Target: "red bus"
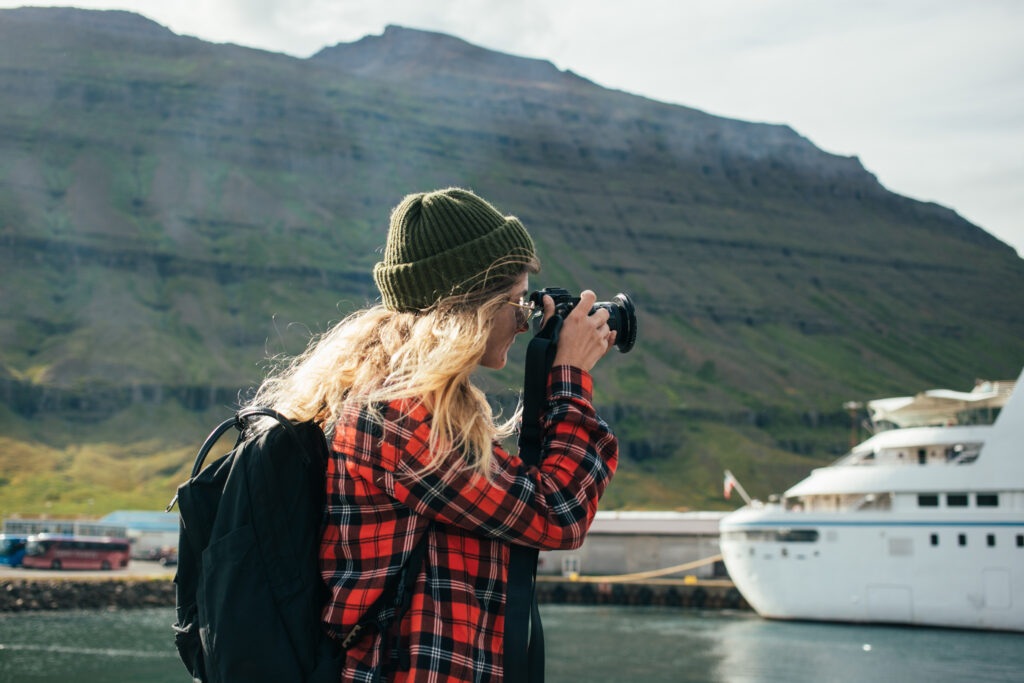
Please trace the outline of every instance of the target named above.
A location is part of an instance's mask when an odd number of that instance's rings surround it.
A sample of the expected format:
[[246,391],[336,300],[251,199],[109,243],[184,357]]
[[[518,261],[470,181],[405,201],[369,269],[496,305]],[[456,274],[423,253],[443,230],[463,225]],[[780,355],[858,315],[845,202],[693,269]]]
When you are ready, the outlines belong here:
[[30,568],[71,569],[94,569],[109,570],[128,566],[130,554],[130,542],[126,539],[105,537],[69,536],[44,533],[28,537],[22,566]]

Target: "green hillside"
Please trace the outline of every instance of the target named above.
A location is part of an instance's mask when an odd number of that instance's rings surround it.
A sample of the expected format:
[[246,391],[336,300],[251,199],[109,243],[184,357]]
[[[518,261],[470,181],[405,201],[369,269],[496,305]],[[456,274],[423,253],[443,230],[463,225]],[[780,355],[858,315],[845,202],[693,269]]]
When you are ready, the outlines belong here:
[[[533,285],[595,288],[602,300],[628,290],[640,307],[639,341],[633,353],[609,357],[596,371],[599,406],[622,439],[623,466],[606,499],[609,507],[708,508],[729,506],[721,497],[721,470],[729,467],[755,496],[781,490],[849,447],[850,420],[841,403],[943,386],[968,390],[976,378],[1013,378],[1024,363],[1024,263],[1013,250],[948,209],[892,194],[854,159],[829,155],[787,127],[731,120],[606,89],[545,62],[490,52],[451,37],[396,27],[304,59],[182,37],[136,14],[62,9],[0,9],[0,512],[93,512],[165,504],[203,436],[261,376],[270,357],[299,352],[313,334],[376,297],[369,270],[380,257],[390,208],[407,192],[456,185],[472,188],[524,222],[538,244],[545,267]],[[508,406],[522,377],[521,355],[506,370],[479,378]]]

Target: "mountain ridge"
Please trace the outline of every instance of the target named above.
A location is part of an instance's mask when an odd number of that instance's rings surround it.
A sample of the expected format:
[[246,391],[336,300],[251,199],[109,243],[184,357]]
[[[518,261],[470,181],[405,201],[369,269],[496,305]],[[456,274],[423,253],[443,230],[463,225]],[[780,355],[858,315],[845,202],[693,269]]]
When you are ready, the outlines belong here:
[[[725,136],[724,142],[737,139],[732,148],[744,151],[754,160],[762,159],[781,149],[799,150],[804,161],[807,153],[833,162],[815,164],[814,172],[837,178],[844,178],[864,174],[877,184],[877,179],[864,168],[856,156],[846,157],[822,151],[787,125],[757,122],[716,116],[686,105],[666,103],[624,91],[610,90],[568,70],[562,71],[548,60],[520,57],[479,47],[460,39],[440,33],[389,25],[380,36],[371,35],[349,43],[341,43],[324,48],[309,58],[314,63],[327,63],[359,76],[382,78],[389,82],[418,86],[418,93],[449,84],[452,77],[465,77],[486,83],[500,82],[517,96],[527,88],[545,94],[544,86],[553,84],[569,89],[577,96],[598,92],[602,94],[617,93],[634,102],[643,102],[659,108],[668,108],[673,116],[683,112],[696,119],[714,122],[721,129],[709,132],[711,136]],[[756,147],[749,144],[753,135],[744,135],[749,130],[756,130],[762,139],[772,140],[771,146]]]
[[453,74],[503,81],[554,84],[567,87],[577,84],[594,84],[572,72],[560,70],[548,60],[522,57],[477,46],[459,38],[442,33],[388,24],[381,35],[368,35],[353,42],[324,47],[309,58],[310,62],[333,65],[367,77],[386,77],[390,80],[409,80],[440,69]]

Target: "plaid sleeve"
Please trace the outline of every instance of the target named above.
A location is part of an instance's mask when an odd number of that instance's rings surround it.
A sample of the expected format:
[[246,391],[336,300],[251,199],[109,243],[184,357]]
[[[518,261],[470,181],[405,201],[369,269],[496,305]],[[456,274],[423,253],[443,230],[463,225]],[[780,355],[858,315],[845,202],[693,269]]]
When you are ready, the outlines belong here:
[[377,484],[392,497],[422,516],[510,542],[545,549],[575,548],[581,544],[597,510],[598,501],[617,466],[618,443],[606,424],[597,416],[592,403],[592,379],[588,373],[572,366],[553,367],[548,382],[548,403],[542,420],[543,442],[541,467],[528,469],[519,458],[494,445],[495,472],[490,480],[467,471],[459,453],[447,453],[439,467],[428,467],[431,459],[427,446],[431,417],[420,404],[400,412],[395,405],[385,415],[382,467],[376,471]]

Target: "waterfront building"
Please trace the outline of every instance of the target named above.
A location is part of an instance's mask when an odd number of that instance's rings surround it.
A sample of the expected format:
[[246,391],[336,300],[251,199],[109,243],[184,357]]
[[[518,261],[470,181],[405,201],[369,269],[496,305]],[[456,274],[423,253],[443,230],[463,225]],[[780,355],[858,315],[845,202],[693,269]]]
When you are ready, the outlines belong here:
[[[718,525],[725,512],[705,511],[678,512],[668,511],[598,511],[582,547],[575,550],[543,551],[539,553],[538,574],[569,576],[574,573],[590,575],[617,575],[656,570],[709,558],[718,554]],[[725,576],[725,568],[720,560],[690,570],[686,573],[702,579]]]
[[127,536],[127,530],[123,525],[94,519],[38,517],[27,517],[13,516],[4,520],[3,525],[3,533],[9,535],[26,536],[44,533],[63,535],[109,537],[122,538]]

